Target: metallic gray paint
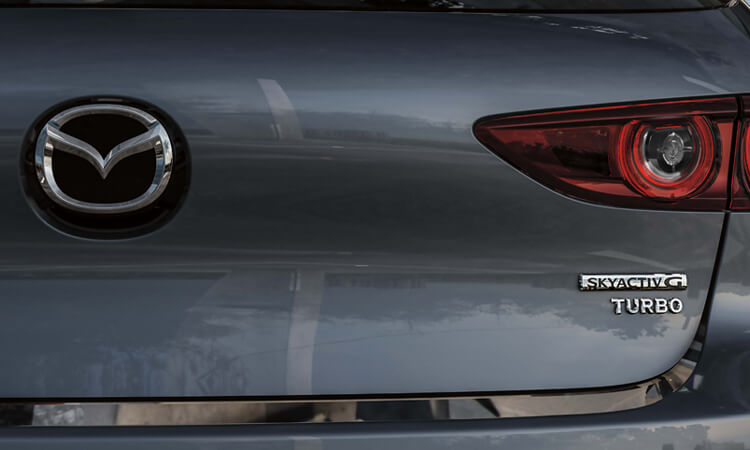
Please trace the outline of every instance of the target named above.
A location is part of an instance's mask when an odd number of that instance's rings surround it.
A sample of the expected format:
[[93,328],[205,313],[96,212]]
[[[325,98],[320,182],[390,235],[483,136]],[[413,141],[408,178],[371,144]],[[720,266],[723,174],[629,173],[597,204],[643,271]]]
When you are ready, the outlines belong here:
[[[750,46],[725,10],[667,14],[527,16],[523,15],[147,10],[4,10],[0,17],[1,91],[0,185],[5,211],[15,212],[0,222],[0,285],[4,315],[0,319],[0,365],[0,397],[104,397],[251,396],[455,392],[588,388],[633,383],[661,374],[681,359],[695,334],[707,294],[723,215],[621,210],[578,203],[547,190],[498,160],[472,138],[472,121],[489,114],[555,107],[750,91]],[[191,189],[180,213],[162,230],[138,239],[107,243],[72,239],[44,226],[27,207],[18,178],[18,160],[24,128],[46,109],[59,102],[86,95],[118,95],[146,99],[170,114],[184,128],[193,157]],[[682,315],[614,317],[608,296],[577,292],[578,272],[625,273],[680,270],[691,279]],[[293,107],[297,120],[276,120],[291,113],[268,109],[285,104],[257,80],[276,80]]]
[[[4,418],[13,426],[180,426],[282,423],[324,423],[416,421],[435,421],[557,416],[608,413],[646,407],[660,401],[682,388],[693,372],[703,342],[695,341],[685,358],[664,374],[641,383],[610,388],[534,393],[413,396],[333,397],[318,397],[290,399],[286,397],[263,400],[242,400],[224,399],[214,400],[174,399],[167,401],[151,400],[129,401],[89,401],[53,402],[42,400],[0,404],[0,419]],[[20,409],[28,413],[19,416]]]
[[372,450],[399,449],[450,448],[537,450],[581,450],[614,449],[737,450],[750,448],[750,367],[747,363],[750,344],[750,326],[745,318],[750,317],[750,283],[746,275],[750,268],[750,214],[732,214],[728,221],[726,247],[720,262],[705,345],[695,372],[684,388],[663,401],[647,408],[617,413],[565,417],[426,423],[267,425],[222,427],[82,428],[0,428],[0,443],[9,448],[86,449],[108,448],[117,450],[124,449],[164,448],[229,450],[234,449],[339,449],[362,448]]
[[[390,285],[403,296],[406,288],[394,282],[410,278],[378,274],[375,267],[348,267],[353,259],[360,261],[363,255],[374,260],[377,255],[384,266],[396,267],[394,260],[408,273],[419,270],[421,278],[429,279],[426,268],[445,270],[448,266],[457,280],[474,283],[492,278],[478,278],[469,271],[490,272],[478,259],[458,258],[456,255],[493,255],[493,250],[479,247],[479,238],[487,239],[489,232],[483,234],[475,222],[464,223],[459,243],[456,238],[434,239],[448,234],[452,229],[443,223],[422,222],[432,225],[417,234],[416,226],[398,232],[397,226],[417,221],[418,212],[430,218],[439,216],[421,203],[402,200],[400,205],[411,207],[396,208],[392,202],[383,202],[388,184],[362,171],[348,180],[362,192],[362,184],[381,188],[364,191],[359,198],[382,201],[366,203],[359,208],[353,203],[333,202],[331,192],[305,192],[296,184],[288,190],[303,196],[305,203],[288,201],[267,217],[263,228],[248,216],[240,225],[254,224],[252,231],[264,231],[263,237],[285,236],[286,248],[265,249],[259,243],[253,253],[246,248],[233,248],[230,243],[239,236],[252,242],[268,243],[254,235],[243,236],[237,228],[230,228],[225,240],[217,236],[207,242],[205,236],[189,246],[180,240],[170,241],[166,246],[146,245],[152,237],[115,244],[104,244],[67,240],[46,229],[27,212],[14,173],[18,161],[9,149],[16,147],[25,122],[33,117],[40,105],[68,98],[67,95],[93,88],[114,88],[121,80],[102,80],[99,76],[106,71],[105,63],[84,56],[111,56],[109,64],[117,64],[116,54],[113,55],[105,49],[124,44],[125,50],[139,47],[126,37],[125,24],[99,12],[85,11],[93,15],[85,19],[68,16],[68,24],[100,27],[99,34],[112,27],[111,42],[94,41],[95,45],[82,51],[74,66],[79,70],[74,75],[69,68],[52,74],[63,81],[60,89],[52,83],[52,76],[36,69],[23,50],[43,46],[42,38],[25,29],[27,24],[51,23],[50,11],[4,12],[0,16],[0,50],[5,58],[3,71],[0,71],[0,90],[3,99],[2,122],[11,124],[2,131],[3,139],[0,148],[0,186],[5,194],[3,206],[19,213],[2,218],[0,230],[6,241],[2,244],[3,293],[8,291],[8,285],[17,285],[23,277],[28,277],[26,292],[58,292],[68,278],[67,290],[85,292],[92,287],[87,282],[121,285],[125,292],[119,293],[120,299],[98,299],[98,303],[85,298],[77,302],[73,295],[64,296],[59,301],[40,304],[37,297],[2,297],[4,333],[0,341],[5,358],[21,360],[21,352],[12,347],[21,344],[28,354],[38,355],[27,361],[33,368],[24,368],[21,373],[35,380],[35,389],[25,389],[26,392],[69,392],[70,387],[78,387],[79,391],[88,391],[81,381],[72,376],[59,380],[59,384],[39,372],[53,368],[82,368],[77,374],[87,379],[94,395],[105,390],[116,391],[117,383],[111,374],[98,378],[91,376],[92,368],[101,362],[92,356],[87,364],[82,352],[69,365],[55,356],[47,346],[54,339],[68,338],[68,342],[54,342],[56,349],[70,349],[83,344],[89,352],[104,348],[104,353],[121,355],[121,361],[140,361],[139,371],[133,363],[121,363],[130,378],[120,380],[138,385],[138,391],[152,392],[160,389],[142,389],[147,375],[158,375],[156,358],[147,358],[144,349],[176,351],[171,344],[181,331],[194,340],[183,338],[185,345],[195,342],[216,340],[220,334],[210,327],[222,327],[226,339],[242,341],[240,330],[247,328],[246,317],[257,317],[258,328],[274,339],[304,342],[317,335],[321,321],[307,320],[320,311],[330,327],[344,320],[330,313],[331,307],[317,302],[317,292],[323,291],[319,267],[326,267],[322,263],[338,269],[345,267],[355,275],[359,269],[366,272],[366,277],[355,278],[368,281],[348,284],[352,295],[371,289],[384,291],[384,297]],[[750,448],[750,365],[747,356],[750,347],[750,214],[731,214],[727,227],[727,238],[712,300],[707,338],[696,372],[681,391],[648,408],[610,414],[452,423],[311,424],[310,425],[235,426],[236,427],[128,428],[128,429],[0,429],[0,446],[3,448],[98,449],[339,449],[364,448],[369,450],[443,448],[499,449],[498,448],[576,450],[613,449],[732,450]],[[502,66],[508,70],[501,53],[513,55],[516,48],[542,49],[541,40],[513,38],[514,33],[532,36],[544,27],[539,19],[502,18],[479,16],[481,23],[495,23],[504,25],[493,27],[475,27],[477,19],[431,16],[429,21],[449,22],[455,26],[454,20],[465,24],[458,28],[466,33],[452,33],[453,42],[440,41],[436,33],[424,33],[427,19],[411,14],[412,28],[395,16],[396,27],[381,37],[382,53],[374,42],[367,49],[380,60],[392,60],[403,54],[402,66],[370,64],[359,60],[355,51],[346,52],[333,36],[343,28],[351,35],[360,36],[355,42],[364,43],[364,30],[349,27],[334,15],[320,13],[328,34],[305,19],[311,16],[299,12],[284,16],[298,18],[297,24],[304,31],[317,30],[314,38],[293,41],[284,33],[276,33],[266,48],[269,53],[290,53],[300,46],[311,51],[318,49],[317,58],[307,58],[302,66],[307,72],[298,74],[292,69],[292,59],[278,60],[274,65],[288,65],[297,90],[290,90],[283,79],[281,84],[298,110],[301,125],[307,129],[315,129],[306,123],[319,123],[318,131],[327,127],[330,134],[362,141],[379,137],[377,134],[362,133],[366,129],[394,130],[395,138],[414,137],[408,121],[392,120],[392,124],[369,123],[350,111],[369,97],[371,103],[395,103],[400,96],[383,97],[372,93],[384,91],[385,81],[402,80],[410,88],[397,91],[403,98],[404,107],[412,106],[409,118],[421,115],[430,110],[440,112],[439,108],[429,108],[430,104],[443,104],[450,96],[458,123],[470,123],[470,110],[497,109],[501,100],[490,96],[481,98],[491,81],[476,80],[489,72],[463,71],[464,77],[455,77],[462,72],[462,66],[447,64],[461,59],[461,53],[452,51],[478,37],[496,39],[497,57],[491,61],[464,61],[475,65]],[[734,14],[746,14],[735,7],[733,12],[688,13],[668,16],[662,14],[628,15],[628,16],[565,16],[566,21],[585,21],[589,25],[581,29],[566,30],[563,34],[545,34],[550,52],[536,56],[536,61],[547,62],[563,56],[585,65],[592,54],[599,56],[588,78],[575,77],[573,66],[556,66],[558,71],[523,71],[533,65],[532,56],[525,60],[516,54],[516,80],[524,80],[518,92],[509,87],[503,98],[505,110],[546,108],[545,99],[532,93],[546,93],[550,82],[560,79],[547,102],[561,106],[638,99],[689,96],[713,91],[748,92],[748,43],[742,32],[732,24],[738,24]],[[199,83],[201,74],[207,80],[231,81],[232,71],[221,74],[194,65],[193,83],[184,84],[170,93],[162,93],[168,73],[155,71],[158,89],[144,75],[126,91],[148,90],[170,106],[182,94],[196,92],[191,105],[201,104],[201,117],[220,129],[223,118],[233,118],[231,124],[248,117],[248,111],[240,111],[242,104],[263,104],[263,94],[244,92],[246,103],[229,101],[230,96],[208,91],[206,83]],[[529,253],[523,247],[535,238],[543,237],[545,223],[536,223],[521,215],[529,238],[514,245],[516,254],[511,254],[510,250],[494,250],[495,253],[502,253],[509,267],[513,258],[518,258],[522,269],[535,267],[531,274],[500,274],[505,277],[484,284],[501,282],[514,278],[520,285],[556,271],[555,268],[580,264],[580,260],[592,257],[576,251],[573,244],[562,240],[547,254]],[[239,267],[267,266],[270,262],[295,266],[279,275],[276,283],[281,284],[289,273],[295,273],[294,286],[306,286],[294,300],[287,300],[287,304],[270,301],[279,297],[268,294],[266,302],[256,301],[261,306],[252,310],[230,300],[240,298],[243,287],[273,280],[269,272],[256,272],[256,277],[239,273]],[[318,122],[309,122],[298,107],[302,103],[309,110],[316,102],[311,97],[319,99],[335,97],[336,88],[360,79],[343,76],[336,79],[339,85],[317,90],[330,79],[323,76],[324,67],[342,59],[350,64],[340,64],[338,74],[362,73],[374,88],[368,90],[364,83],[358,89],[349,89],[346,96],[330,101],[331,106],[344,110],[335,120],[318,119]],[[244,35],[254,28],[248,25],[247,15],[239,14],[237,19],[222,15],[222,26],[206,21],[201,22],[210,31],[192,39],[196,54],[182,53],[186,65],[202,56],[201,50],[211,47],[212,34],[227,37],[235,33]],[[183,303],[179,299],[215,282],[208,276],[206,266],[231,267],[235,289],[219,289],[227,303]],[[699,227],[708,234],[700,235],[696,231],[686,241],[698,246],[716,246],[711,240],[720,225],[713,225],[713,216],[632,212],[616,217],[635,217],[636,224],[649,223],[654,217],[689,217],[676,230],[685,230],[686,222],[704,218],[706,225]],[[508,183],[536,201],[551,194],[517,176],[501,164],[492,174],[476,168],[475,172],[485,176],[476,179],[493,188]],[[190,228],[184,222],[197,221],[196,229],[205,229],[228,218],[236,219],[241,209],[227,210],[219,207],[244,204],[238,194],[211,209],[213,216],[199,215],[194,208],[186,219],[180,214],[170,226]],[[157,266],[161,269],[187,268],[184,272],[170,271],[171,286],[182,286],[182,290],[160,291],[165,275],[147,282],[142,274],[135,274],[139,280],[137,292],[126,279],[133,279],[134,269],[143,259],[143,255],[159,257]],[[430,60],[433,76],[416,83],[418,68],[428,63],[419,60],[408,50],[415,36],[432,37],[432,43],[442,44],[440,57]],[[618,28],[640,34],[645,27],[657,36],[648,48],[653,54],[645,59],[658,70],[647,72],[631,65],[643,53],[637,41],[605,29],[616,24]],[[304,360],[307,364],[318,364],[320,344],[313,351],[306,351],[309,347],[296,347],[292,352],[280,349],[266,359],[278,361],[277,373],[283,373],[284,356]],[[429,170],[418,172],[424,182],[450,174],[464,174],[469,166],[467,158],[453,158],[456,168],[450,171],[450,159],[430,163],[428,169],[440,168],[443,171],[433,175]],[[244,49],[239,44],[225,44],[224,53],[215,51],[212,57],[223,64],[237,66],[241,74],[256,66],[224,57],[233,51],[241,54],[265,52],[258,48]],[[316,153],[307,145],[292,152],[292,145],[276,161],[305,158],[309,162],[317,156],[332,156],[322,145]],[[304,370],[294,372],[276,386],[281,390],[288,382],[311,389],[320,387],[319,378],[310,379]],[[452,217],[463,211],[485,211],[476,207],[490,205],[487,198],[472,205],[461,205],[458,201],[448,202],[447,200],[438,203],[447,206]],[[428,318],[422,309],[408,308],[402,303],[386,304],[391,310],[403,311],[402,317],[421,317],[415,324],[427,323]],[[448,74],[452,73],[456,79],[470,81],[463,85],[462,96],[436,89],[440,84],[449,85]],[[208,12],[183,13],[182,20],[169,22],[173,31],[188,26]],[[444,190],[449,197],[456,188],[462,188],[454,198],[476,193],[482,189],[469,189],[455,183],[455,178],[449,178]],[[331,243],[355,243],[361,250],[350,255],[330,252]],[[279,316],[278,323],[292,324],[293,330],[277,330],[274,323],[263,322],[259,314]],[[627,257],[627,254],[606,250],[590,267],[580,270],[600,270],[594,266],[615,256]],[[605,236],[587,235],[586,248],[606,248]],[[330,123],[341,122],[360,132],[359,134],[332,133]],[[416,133],[421,136],[450,135],[447,124]],[[335,227],[327,219],[338,217],[335,212],[360,212],[351,216],[349,221]],[[167,321],[175,317],[174,311],[189,311],[194,320],[177,324]],[[545,210],[570,218],[556,201],[542,203]],[[613,213],[610,209],[586,206],[596,211],[596,223],[609,224],[603,217]],[[386,150],[402,150],[392,142],[371,145],[381,156]],[[153,301],[126,306],[127,299],[148,293]],[[144,334],[117,334],[133,329],[126,326],[139,318]],[[130,29],[154,29],[146,20],[129,20]],[[648,265],[644,259],[623,260],[619,265],[635,271],[634,265]],[[241,121],[246,133],[263,133],[262,125],[252,129],[253,120]],[[416,145],[416,149],[433,157],[438,153],[435,145]],[[561,236],[576,235],[563,219],[554,225],[562,229]],[[230,310],[246,313],[237,323],[227,325]],[[269,198],[263,204],[242,211],[247,214],[266,210],[272,203]],[[178,49],[178,44],[165,34],[159,45]],[[276,156],[281,143],[269,144],[265,158]],[[446,321],[460,315],[456,308],[442,310]],[[218,195],[200,195],[197,201],[203,206],[207,196],[213,202],[223,199]],[[703,261],[688,273],[693,296],[694,272],[702,270]],[[224,168],[213,176],[220,179],[230,170],[218,162],[212,168]],[[520,293],[546,293],[549,289],[518,288]],[[41,262],[42,256],[30,257],[29,248],[44,252],[44,257],[50,259]],[[373,161],[373,152],[358,152],[362,161]],[[215,352],[217,370],[228,352]],[[514,81],[501,71],[491,72],[501,81]],[[370,240],[356,240],[355,225],[363,229],[363,235]],[[579,212],[583,205],[568,201],[562,204]],[[313,221],[309,230],[293,224],[296,221]],[[378,205],[380,214],[368,214],[365,206]],[[489,160],[472,151],[481,168]],[[528,213],[530,207],[516,200],[514,207]],[[65,324],[42,322],[53,316],[65,320]],[[243,197],[264,198],[265,192],[245,193]],[[64,42],[80,42],[82,38],[66,34]],[[24,45],[9,44],[17,35],[24,37]],[[49,309],[43,317],[34,316],[32,309]],[[254,21],[251,25],[264,30],[272,25]],[[545,295],[537,304],[549,307],[550,297]],[[225,146],[225,160],[238,153]],[[212,144],[215,140],[205,136],[206,148],[219,148]],[[338,45],[343,49],[333,55],[325,50]],[[666,250],[672,256],[685,251],[675,247]],[[621,233],[633,233],[633,225],[616,230]],[[250,147],[245,140],[242,147],[257,150],[263,147],[253,143]],[[454,352],[445,353],[453,363],[460,357]],[[590,40],[575,38],[574,32],[586,33]],[[508,225],[509,221],[502,222],[511,232],[524,228]],[[405,184],[404,176],[395,177],[397,187]],[[202,188],[210,187],[206,168]],[[622,346],[634,345],[633,338],[623,339]],[[3,383],[11,381],[18,387],[18,379],[10,379],[5,373]],[[75,80],[82,73],[93,76],[86,80]],[[503,202],[512,199],[510,193],[500,195]],[[497,361],[482,361],[480,366],[499,364]],[[227,88],[245,86],[244,79]],[[23,343],[16,336],[34,336]],[[562,251],[575,256],[563,261]],[[556,282],[559,286],[568,280],[563,275]],[[427,194],[417,191],[416,199],[424,199]],[[617,52],[607,59],[614,42]],[[321,175],[307,181],[327,181]],[[395,337],[400,343],[408,342],[408,337]],[[347,20],[361,26],[364,19]],[[394,72],[394,78],[387,80],[384,74]],[[575,311],[572,303],[566,305],[566,310]],[[81,306],[70,315],[70,306]],[[101,323],[93,323],[87,320],[98,317]],[[343,275],[333,279],[340,286]],[[91,344],[94,340],[103,344],[102,348]],[[280,182],[271,185],[277,193]],[[487,92],[498,92],[497,84]],[[444,248],[443,252],[436,250],[439,242]],[[164,375],[153,378],[163,383]],[[353,381],[342,378],[339,381],[350,384]],[[190,114],[180,116],[181,124]],[[623,60],[631,69],[622,69]],[[377,247],[391,251],[378,253]],[[196,132],[189,139],[198,141]],[[77,331],[72,326],[86,326]],[[120,59],[129,54],[121,51]],[[103,274],[111,277],[97,280]],[[657,264],[666,262],[656,257]],[[132,350],[115,353],[116,349]],[[410,167],[418,167],[416,159]],[[313,208],[326,204],[329,208]],[[273,180],[270,174],[263,181]],[[564,49],[576,49],[565,54]],[[287,305],[299,305],[296,310]],[[331,234],[324,233],[326,225]],[[34,291],[33,282],[40,288]],[[750,23],[748,15],[742,19]],[[392,55],[384,55],[389,48]],[[208,190],[215,194],[222,190]],[[398,211],[406,217],[394,215]],[[303,237],[294,233],[308,233]],[[574,281],[568,289],[575,289]],[[308,238],[317,237],[314,243]]]

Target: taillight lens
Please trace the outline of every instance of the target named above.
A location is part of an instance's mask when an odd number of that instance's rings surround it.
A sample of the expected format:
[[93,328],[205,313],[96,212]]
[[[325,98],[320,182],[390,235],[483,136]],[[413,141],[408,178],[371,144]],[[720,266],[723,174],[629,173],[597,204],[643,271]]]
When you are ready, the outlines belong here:
[[478,139],[495,153],[537,181],[566,195],[586,201],[624,207],[696,210],[726,209],[733,123],[737,114],[737,101],[733,98],[714,98],[586,108],[482,119],[474,127]]
[[[735,160],[735,167],[731,190],[731,202],[730,209],[738,211],[745,211],[750,210],[750,119],[745,119],[740,125],[737,140],[737,150]],[[750,116],[750,97],[741,97],[744,118]]]
[[704,186],[720,162],[715,149],[715,141],[710,124],[703,116],[692,116],[682,119],[654,122],[631,121],[622,128],[616,151],[618,171],[630,187],[646,197],[658,200],[671,201],[687,198]]

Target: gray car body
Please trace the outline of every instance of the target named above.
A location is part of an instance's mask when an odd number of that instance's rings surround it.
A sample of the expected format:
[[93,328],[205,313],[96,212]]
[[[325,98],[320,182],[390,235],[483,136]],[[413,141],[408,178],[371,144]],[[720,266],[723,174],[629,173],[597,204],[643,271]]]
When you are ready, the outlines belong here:
[[[449,425],[376,424],[129,430],[0,430],[0,441],[19,446],[140,446],[167,441],[182,447],[205,445],[212,448],[398,447],[635,448],[668,444],[691,449],[706,442],[750,444],[748,344],[748,215],[629,210],[588,204],[566,198],[534,182],[489,152],[471,135],[473,122],[487,115],[572,106],[750,93],[750,45],[747,12],[739,6],[717,10],[637,14],[505,14],[180,10],[4,9],[0,15],[0,116],[2,124],[0,179],[6,215],[0,223],[2,315],[0,321],[0,395],[3,399],[234,397],[302,395],[537,391],[615,386],[644,380],[667,371],[687,352],[708,303],[709,329],[700,365],[684,390],[650,407],[628,412],[571,418],[480,421]],[[90,95],[142,99],[162,109],[181,126],[191,150],[191,184],[185,203],[170,222],[147,236],[110,242],[74,238],[52,229],[33,213],[19,178],[20,147],[30,124],[55,104]],[[579,272],[615,273],[685,271],[689,280],[683,313],[674,317],[614,317],[607,295],[578,292],[575,281]],[[723,232],[727,235],[721,266],[715,271]]]

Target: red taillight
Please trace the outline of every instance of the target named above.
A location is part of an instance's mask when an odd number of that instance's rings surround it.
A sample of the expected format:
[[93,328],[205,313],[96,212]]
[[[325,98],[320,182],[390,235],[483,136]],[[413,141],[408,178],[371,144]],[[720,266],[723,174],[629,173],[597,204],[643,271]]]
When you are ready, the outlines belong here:
[[[745,119],[740,125],[737,140],[737,150],[735,160],[735,168],[732,181],[731,192],[731,202],[730,209],[738,211],[746,211],[750,209],[750,119]],[[742,97],[741,101],[744,108],[743,115],[747,118],[750,113],[750,97]]]
[[672,201],[687,198],[701,188],[710,177],[721,161],[715,150],[715,140],[709,122],[702,116],[691,116],[684,119],[652,122],[632,121],[623,126],[616,150],[616,162],[619,172],[629,186],[646,197],[657,200]]
[[597,107],[481,119],[474,128],[478,139],[495,153],[534,179],[559,192],[585,201],[625,207],[694,210],[717,210],[726,208],[733,126],[737,113],[737,101],[732,97]]

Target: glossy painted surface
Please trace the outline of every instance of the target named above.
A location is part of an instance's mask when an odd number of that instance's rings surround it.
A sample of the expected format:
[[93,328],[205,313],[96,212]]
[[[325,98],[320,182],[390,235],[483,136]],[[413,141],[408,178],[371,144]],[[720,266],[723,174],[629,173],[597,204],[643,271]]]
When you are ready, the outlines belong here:
[[695,375],[697,391],[705,394],[701,400],[706,406],[710,405],[715,411],[737,412],[750,410],[750,276],[750,213],[732,213],[730,217],[710,315],[710,321],[705,348]]
[[115,449],[156,448],[233,450],[238,449],[286,449],[303,450],[364,448],[372,450],[389,449],[453,449],[457,448],[530,450],[543,449],[597,450],[604,448],[616,450],[644,449],[667,450],[743,450],[750,447],[750,367],[747,363],[750,345],[750,285],[747,274],[750,270],[750,214],[733,214],[728,221],[726,244],[719,270],[704,347],[696,372],[685,388],[653,406],[627,412],[569,417],[525,419],[497,419],[443,423],[335,424],[138,428],[16,429],[0,428],[0,444],[9,448],[93,449],[104,447]]
[[[662,14],[563,16],[231,11],[4,10],[0,16],[0,124],[0,186],[5,216],[0,224],[0,377],[0,397],[136,397],[346,394],[532,390],[608,386],[644,380],[667,370],[684,354],[696,331],[709,285],[724,215],[633,211],[582,204],[554,194],[505,165],[474,140],[470,125],[488,114],[566,106],[750,91],[750,44],[726,10]],[[183,208],[166,227],[146,237],[120,242],[85,241],[65,236],[44,225],[27,206],[18,178],[21,139],[29,123],[55,103],[85,95],[116,95],[147,99],[171,115],[184,128],[193,160],[191,188]],[[607,294],[577,292],[578,272],[643,272],[685,271],[689,280],[684,312],[676,316],[614,316]]]

